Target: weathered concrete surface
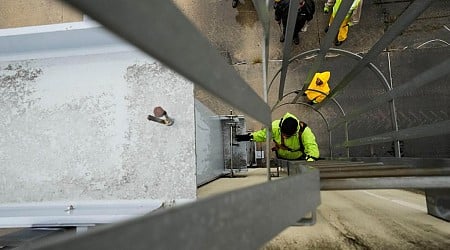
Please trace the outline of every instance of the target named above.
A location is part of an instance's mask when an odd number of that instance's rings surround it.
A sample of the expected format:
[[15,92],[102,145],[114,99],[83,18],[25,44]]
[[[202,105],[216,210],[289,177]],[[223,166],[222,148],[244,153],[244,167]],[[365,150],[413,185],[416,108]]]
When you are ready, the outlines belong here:
[[[0,179],[0,200],[4,203],[15,203],[40,201],[79,200],[152,199],[196,199],[195,170],[195,134],[193,85],[140,52],[125,52],[67,57],[0,63],[0,108],[2,115],[0,122],[0,159],[3,173]],[[147,121],[146,117],[156,106],[163,106],[176,122],[171,127]]]

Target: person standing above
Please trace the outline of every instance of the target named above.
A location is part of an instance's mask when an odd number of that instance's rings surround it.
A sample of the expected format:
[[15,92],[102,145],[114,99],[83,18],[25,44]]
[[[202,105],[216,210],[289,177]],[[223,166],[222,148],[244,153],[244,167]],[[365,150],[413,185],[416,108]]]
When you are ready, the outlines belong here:
[[[311,21],[315,12],[315,3],[311,0],[299,0],[299,5],[298,5],[296,21],[294,31],[293,41],[297,46],[299,43],[299,33],[308,21]],[[275,12],[275,20],[279,23],[277,24],[282,24],[282,34],[280,38],[280,42],[284,42],[285,38],[289,8],[289,0],[275,0],[274,6]]]
[[287,24],[288,13],[289,9],[289,0],[274,0],[275,19],[279,25],[282,24],[282,34],[280,37],[280,42],[284,42],[285,38],[285,32]]
[[[349,26],[353,26],[359,23],[361,15],[363,0],[360,0],[360,4],[358,6],[353,12],[351,16],[349,23],[348,21]],[[323,8],[324,13],[329,13],[329,12],[333,7],[335,3],[336,0],[327,0],[327,1],[324,5],[324,10]]]
[[329,13],[330,9],[332,9],[333,5],[335,4],[335,0],[327,0],[324,5],[324,10],[323,8],[324,13],[327,13],[325,14]]
[[236,8],[238,6],[239,2],[239,0],[232,0],[232,8]]
[[306,32],[308,24],[313,18],[315,11],[315,4],[313,0],[300,0],[298,12],[294,34],[298,39],[298,35],[299,31]]
[[[316,142],[315,136],[312,131],[307,125],[306,123],[299,121],[293,114],[287,113],[280,119],[272,121],[272,139],[276,146],[271,149],[276,152],[277,158],[292,160],[300,160],[313,161],[318,160],[320,155],[318,146]],[[242,135],[236,135],[236,139],[238,142],[243,141],[248,141],[253,140],[257,142],[266,142],[266,128],[255,132]]]
[[[348,31],[350,24],[350,20],[352,16],[354,11],[358,8],[361,2],[361,0],[353,0],[352,6],[351,7],[340,26],[339,31],[335,40],[335,46],[339,46],[347,39]],[[342,2],[342,0],[336,0],[334,5],[333,8],[332,14],[331,14],[328,26],[325,28],[325,32],[327,32],[333,21],[335,17]],[[357,21],[359,22],[359,17]],[[360,11],[359,14],[360,16]],[[354,24],[353,22],[352,25]]]
[[328,94],[329,94],[330,90],[328,83],[328,81],[330,78],[330,74],[329,70],[324,72],[319,72],[315,74],[306,91],[305,90],[305,95],[306,95],[309,101],[308,103],[312,105],[323,101]]

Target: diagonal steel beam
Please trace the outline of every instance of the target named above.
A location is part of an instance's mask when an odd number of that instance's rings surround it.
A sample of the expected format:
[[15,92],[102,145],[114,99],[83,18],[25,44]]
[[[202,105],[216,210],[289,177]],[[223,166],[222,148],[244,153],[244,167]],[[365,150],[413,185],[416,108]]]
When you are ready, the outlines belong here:
[[271,121],[270,108],[219,54],[209,42],[181,12],[171,1],[123,0],[64,0],[93,18],[114,32],[189,80],[266,125],[270,125]]
[[[269,13],[269,0],[265,0],[264,2],[260,0],[253,0],[253,3],[256,9],[263,28],[263,49],[262,53],[263,57],[263,98],[266,103],[268,103],[268,88],[267,84],[268,74],[269,46],[270,36],[269,37],[270,32]],[[266,131],[266,152],[270,152],[270,148],[271,128],[269,125]],[[268,180],[271,180],[271,172],[270,161],[266,161],[267,175]]]
[[450,59],[449,59],[432,68],[424,72],[417,76],[407,83],[400,86],[374,98],[371,102],[357,108],[343,117],[336,119],[330,127],[331,131],[332,130],[337,127],[346,122],[353,120],[361,114],[365,113],[397,97],[404,96],[410,91],[416,89],[434,81],[446,75],[450,74]]
[[405,11],[389,28],[381,38],[370,50],[364,57],[336,86],[330,93],[321,103],[317,104],[316,108],[319,109],[325,105],[331,97],[336,97],[342,89],[344,89],[364,68],[368,64],[376,58],[380,52],[382,52],[389,44],[421,14],[429,7],[434,0],[415,0]]
[[354,1],[342,1],[337,13],[325,37],[325,41],[320,44],[320,50],[313,64],[308,72],[308,74],[301,92],[299,92],[293,100],[292,103],[296,103],[303,93],[306,90],[314,75],[319,69],[325,60],[325,56],[332,45],[338,33],[339,28],[350,8],[353,2]]

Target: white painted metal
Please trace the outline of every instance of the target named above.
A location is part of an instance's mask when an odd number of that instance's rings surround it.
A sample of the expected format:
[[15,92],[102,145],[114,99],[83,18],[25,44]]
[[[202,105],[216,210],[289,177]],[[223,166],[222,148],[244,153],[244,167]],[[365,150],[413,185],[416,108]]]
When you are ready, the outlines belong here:
[[85,226],[92,226],[97,224],[101,224],[117,222],[144,215],[162,206],[162,201],[154,200],[120,200],[113,200],[109,201],[90,201],[45,202],[17,204],[4,204],[0,205],[0,228],[42,227]]

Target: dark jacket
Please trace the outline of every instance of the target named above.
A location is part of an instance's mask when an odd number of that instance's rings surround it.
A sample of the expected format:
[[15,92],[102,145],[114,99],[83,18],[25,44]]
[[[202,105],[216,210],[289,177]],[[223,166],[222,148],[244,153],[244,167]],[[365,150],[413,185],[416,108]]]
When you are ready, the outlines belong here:
[[[287,20],[289,9],[289,0],[282,0],[274,3],[275,15],[275,21],[279,21],[283,20],[284,23],[286,19]],[[305,18],[307,22],[308,21],[312,20],[313,16],[315,12],[315,4],[313,0],[305,0],[305,4],[302,8],[298,8],[297,19],[300,18]]]
[[305,5],[301,8],[299,10],[299,14],[304,15],[307,21],[311,21],[315,12],[315,4],[313,0],[305,0]]
[[287,18],[289,7],[289,0],[282,0],[278,2],[275,2],[274,4],[275,16],[275,20],[277,21],[281,21],[283,17],[284,18]]

